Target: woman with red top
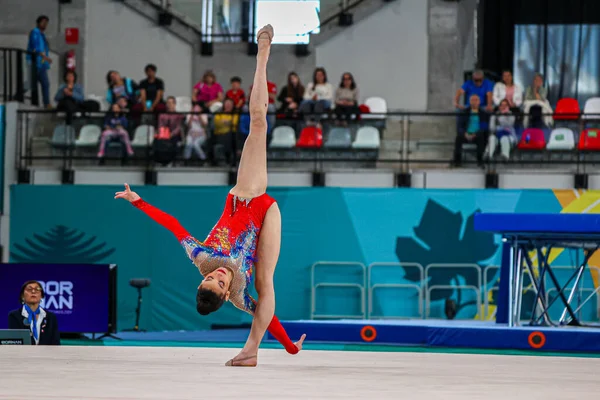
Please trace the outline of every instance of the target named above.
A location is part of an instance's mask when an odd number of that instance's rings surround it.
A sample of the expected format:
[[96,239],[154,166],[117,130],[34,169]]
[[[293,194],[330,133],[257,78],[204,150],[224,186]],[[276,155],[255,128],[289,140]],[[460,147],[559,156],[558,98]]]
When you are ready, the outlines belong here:
[[[273,277],[279,255],[281,234],[281,215],[277,204],[273,198],[266,194],[267,182],[266,143],[267,126],[266,119],[268,100],[266,70],[273,33],[272,27],[268,24],[257,33],[258,46],[257,65],[254,80],[256,89],[251,93],[250,104],[251,128],[242,153],[238,173],[237,183],[231,190],[227,198],[223,214],[204,242],[200,242],[189,234],[176,219],[148,204],[125,184],[125,191],[116,193],[115,198],[122,198],[127,200],[173,233],[183,246],[188,256],[198,268],[204,279],[198,287],[196,299],[198,312],[203,315],[216,311],[226,301],[231,301],[234,306],[253,315],[252,327],[245,345],[239,354],[227,362],[227,366],[256,366],[259,345],[267,329],[284,346],[288,353],[295,354],[301,350],[305,334],[295,344],[291,341],[274,313],[275,307],[275,297]],[[253,299],[249,293],[250,285],[254,276],[258,300]]]

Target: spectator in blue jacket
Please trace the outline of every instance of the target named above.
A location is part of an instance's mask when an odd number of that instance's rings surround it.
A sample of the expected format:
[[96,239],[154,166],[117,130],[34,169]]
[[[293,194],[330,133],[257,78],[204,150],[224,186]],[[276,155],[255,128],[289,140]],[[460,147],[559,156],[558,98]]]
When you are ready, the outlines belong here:
[[[44,15],[37,17],[37,27],[32,30],[29,35],[27,51],[35,54],[36,66],[37,72],[36,76],[32,76],[32,86],[35,85],[40,84],[42,89],[42,97],[45,108],[51,108],[50,100],[48,71],[53,60],[49,56],[49,47],[48,42],[44,33],[49,23],[49,18]],[[27,58],[28,63],[32,64],[32,55],[28,53]]]
[[57,110],[66,112],[67,114],[66,122],[68,125],[72,122],[72,114],[78,111],[83,111],[84,95],[83,89],[81,85],[77,83],[77,74],[73,71],[67,71],[64,76],[64,83],[59,87],[54,99],[57,104]]

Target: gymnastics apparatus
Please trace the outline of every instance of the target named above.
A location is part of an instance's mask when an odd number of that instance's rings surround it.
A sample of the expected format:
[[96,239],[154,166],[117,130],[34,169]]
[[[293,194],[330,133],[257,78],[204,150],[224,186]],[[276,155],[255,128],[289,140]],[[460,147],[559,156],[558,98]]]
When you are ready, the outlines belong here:
[[[258,50],[257,63],[249,107],[251,122],[250,133],[245,143],[241,157],[236,185],[228,193],[223,214],[204,242],[198,241],[187,232],[176,219],[145,202],[125,183],[125,190],[115,194],[115,199],[125,199],[174,234],[204,278],[198,287],[196,299],[198,313],[206,315],[219,309],[225,301],[231,301],[235,307],[252,315],[253,320],[249,336],[241,352],[225,364],[229,366],[256,366],[259,345],[267,329],[283,346],[289,354],[296,354],[301,350],[306,334],[293,344],[275,314],[275,296],[273,278],[280,251],[281,231],[281,215],[276,201],[266,193],[267,185],[267,162],[266,151],[268,94],[266,71],[274,29],[268,24],[257,33]],[[248,292],[254,276],[258,300],[253,299]]]

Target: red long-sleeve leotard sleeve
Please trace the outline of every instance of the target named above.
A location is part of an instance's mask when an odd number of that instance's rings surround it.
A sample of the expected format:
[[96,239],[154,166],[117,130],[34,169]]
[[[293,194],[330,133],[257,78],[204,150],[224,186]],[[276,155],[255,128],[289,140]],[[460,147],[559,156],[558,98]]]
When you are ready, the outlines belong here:
[[132,205],[141,210],[156,222],[158,223],[173,233],[180,242],[184,239],[191,236],[187,230],[181,225],[177,219],[162,211],[146,202],[142,198],[132,202]]

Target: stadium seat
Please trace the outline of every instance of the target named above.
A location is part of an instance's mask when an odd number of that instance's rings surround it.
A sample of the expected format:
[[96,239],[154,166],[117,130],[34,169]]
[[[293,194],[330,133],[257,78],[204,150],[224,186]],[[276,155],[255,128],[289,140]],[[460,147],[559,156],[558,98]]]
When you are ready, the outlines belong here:
[[579,150],[596,151],[600,151],[600,129],[586,129],[581,133],[579,142],[578,146]]
[[75,147],[94,147],[98,145],[101,134],[101,130],[99,126],[89,124],[91,125],[86,125],[81,128],[80,133],[78,138],[75,142]]
[[133,147],[146,147],[152,145],[154,139],[155,131],[154,127],[150,125],[141,125],[136,128],[133,141],[131,143]]
[[357,134],[355,140],[352,144],[352,148],[360,150],[367,149],[371,150],[380,148],[380,135],[378,130],[374,127],[369,126],[365,126],[358,129]]
[[330,130],[327,136],[327,139],[324,147],[328,148],[345,149],[349,149],[352,144],[351,134],[349,128],[343,128],[337,127]]
[[321,148],[323,144],[323,138],[322,131],[320,128],[313,126],[307,126],[301,131],[300,136],[296,144],[296,147],[301,148]]
[[184,96],[179,96],[177,97],[176,98],[176,111],[179,112],[190,112],[192,109],[192,101],[190,97]]
[[542,150],[546,148],[546,144],[544,132],[542,129],[534,128],[528,128],[523,131],[521,138],[517,146],[518,149],[523,150]]
[[554,116],[554,121],[561,120],[578,120],[580,116],[581,112],[578,101],[573,98],[564,98],[559,100],[556,106]]
[[53,132],[53,135],[50,141],[51,146],[57,148],[65,148],[74,146],[76,139],[76,134],[73,126],[61,124],[56,126]]
[[361,115],[363,119],[384,119],[387,117],[384,115],[372,115],[373,114],[384,114],[388,111],[387,107],[387,103],[385,99],[378,97],[370,97],[365,101],[364,105],[368,107],[370,111],[371,115],[368,114]]
[[109,110],[109,105],[105,98],[105,97],[97,95],[91,94],[90,93],[87,97],[88,100],[93,100],[99,103],[100,105],[100,111],[104,112]]
[[273,133],[273,137],[269,146],[270,148],[277,149],[287,149],[295,147],[296,141],[295,132],[293,128],[288,126],[279,126],[274,129]]
[[581,119],[590,120],[596,120],[600,119],[600,97],[594,97],[596,98],[591,98],[586,101],[584,108],[584,114]]
[[548,150],[573,150],[575,147],[575,136],[572,130],[567,128],[557,128],[552,131],[546,148]]

